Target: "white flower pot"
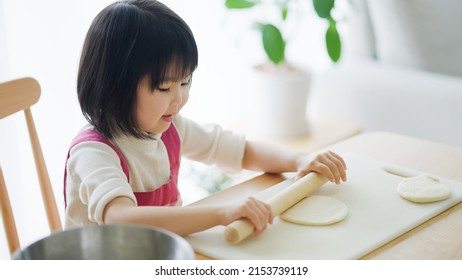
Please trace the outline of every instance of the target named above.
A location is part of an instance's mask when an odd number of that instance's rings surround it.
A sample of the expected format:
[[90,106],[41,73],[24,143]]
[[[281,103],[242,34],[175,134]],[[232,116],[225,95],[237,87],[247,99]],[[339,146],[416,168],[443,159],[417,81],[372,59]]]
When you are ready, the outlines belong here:
[[292,67],[272,67],[268,68],[262,65],[255,67],[250,81],[252,92],[248,93],[251,101],[249,105],[250,112],[249,123],[251,131],[258,136],[275,139],[288,138],[299,136],[308,133],[308,128],[306,114],[307,102],[311,80],[310,74],[306,71]]

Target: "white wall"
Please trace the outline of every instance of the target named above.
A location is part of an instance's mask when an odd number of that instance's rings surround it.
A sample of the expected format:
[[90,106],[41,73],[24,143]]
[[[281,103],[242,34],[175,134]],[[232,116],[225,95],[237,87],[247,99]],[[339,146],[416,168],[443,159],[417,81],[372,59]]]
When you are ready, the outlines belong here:
[[[59,208],[63,211],[62,186],[64,162],[69,142],[84,122],[76,97],[76,75],[81,47],[87,30],[94,16],[112,0],[81,0],[77,1],[43,0],[0,0],[0,81],[31,75],[40,81],[42,88],[41,101],[32,109]],[[200,54],[199,68],[195,74],[189,103],[182,113],[201,122],[214,121],[227,126],[243,114],[247,85],[240,82],[251,65],[264,59],[258,35],[247,26],[253,20],[242,15],[256,16],[256,13],[230,13],[223,6],[224,1],[210,0],[165,0],[164,2],[184,18],[195,34]],[[45,218],[41,206],[33,162],[28,149],[28,140],[22,114],[0,122],[0,163],[5,174],[17,220],[20,237],[26,245],[48,234]],[[301,18],[292,34],[293,38],[288,48],[289,59],[316,72],[320,71],[330,63],[325,53],[323,40],[325,24],[314,16],[308,1],[301,1],[306,4],[299,12]],[[0,260],[9,258],[5,237],[0,233]]]

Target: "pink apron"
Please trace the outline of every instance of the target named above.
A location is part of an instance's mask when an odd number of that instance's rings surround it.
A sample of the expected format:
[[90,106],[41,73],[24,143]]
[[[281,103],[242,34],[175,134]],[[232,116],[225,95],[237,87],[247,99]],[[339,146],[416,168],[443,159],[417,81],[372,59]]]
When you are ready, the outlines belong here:
[[[180,139],[175,127],[172,125],[162,134],[161,139],[166,147],[170,164],[170,180],[159,188],[152,191],[144,192],[134,192],[138,206],[175,206],[179,198],[179,193],[177,185],[178,181],[178,173],[180,165]],[[90,141],[100,142],[108,145],[116,152],[120,160],[121,167],[127,178],[128,183],[129,181],[129,170],[128,165],[121,151],[112,143],[97,132],[93,130],[84,130],[77,135],[72,142],[67,155],[66,164],[70,154],[70,150],[76,145],[83,142]],[[66,178],[67,176],[66,167],[64,175],[64,197],[65,205],[67,208],[66,193]]]

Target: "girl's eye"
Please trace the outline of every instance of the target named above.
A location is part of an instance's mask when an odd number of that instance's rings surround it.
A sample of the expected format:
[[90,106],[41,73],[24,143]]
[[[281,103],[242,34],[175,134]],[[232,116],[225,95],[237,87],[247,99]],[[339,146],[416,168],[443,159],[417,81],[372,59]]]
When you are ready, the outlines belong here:
[[159,88],[157,89],[161,92],[169,92],[170,90],[170,88]]
[[191,85],[192,80],[192,76],[190,76],[188,80],[186,80],[188,81],[181,84],[182,86],[186,86],[190,87]]

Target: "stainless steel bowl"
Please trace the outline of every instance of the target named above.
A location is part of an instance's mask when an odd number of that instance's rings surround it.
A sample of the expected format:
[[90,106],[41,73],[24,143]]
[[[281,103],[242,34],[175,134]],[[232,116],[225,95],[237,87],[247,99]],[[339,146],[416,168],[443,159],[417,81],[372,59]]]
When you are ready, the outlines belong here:
[[44,260],[56,260],[60,259],[81,260],[131,260],[154,259],[162,260],[183,259],[194,259],[194,254],[193,249],[187,241],[178,235],[165,230],[149,227],[129,225],[98,225],[82,227],[63,231],[44,238],[13,254],[12,259],[25,260],[31,260],[35,259]]

